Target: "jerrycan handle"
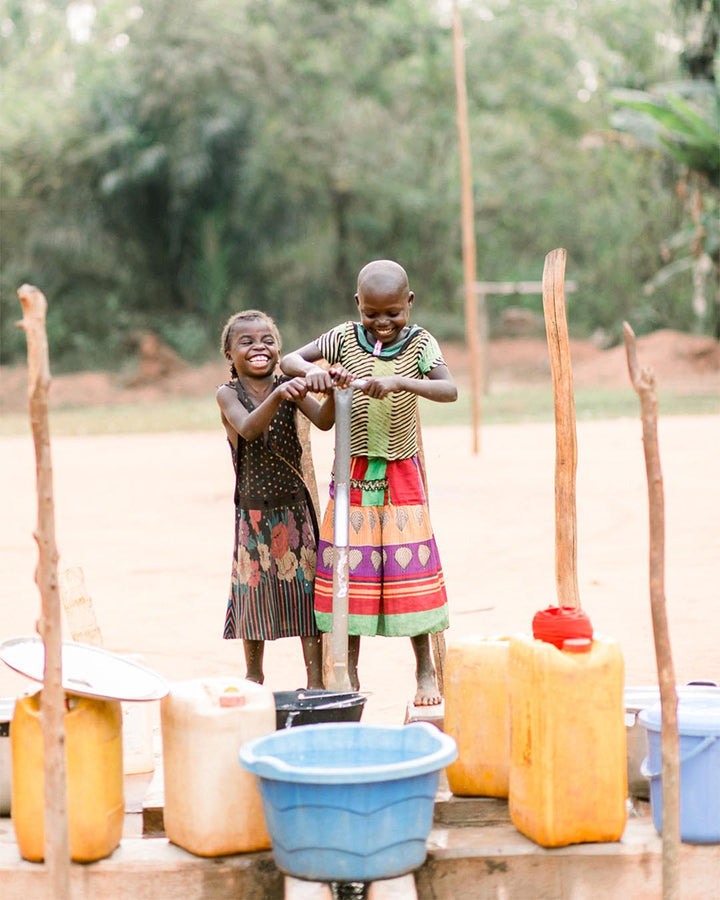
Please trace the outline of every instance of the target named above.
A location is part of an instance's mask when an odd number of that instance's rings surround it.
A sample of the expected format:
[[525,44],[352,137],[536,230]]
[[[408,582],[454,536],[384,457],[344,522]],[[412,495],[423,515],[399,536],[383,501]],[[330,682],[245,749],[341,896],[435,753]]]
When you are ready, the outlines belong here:
[[[700,743],[696,744],[688,754],[679,761],[681,766],[698,755],[714,743],[718,739],[718,735],[708,735]],[[655,779],[661,777],[662,770],[651,772],[649,765],[649,758],[645,757],[641,764],[640,771],[643,776],[650,779]]]

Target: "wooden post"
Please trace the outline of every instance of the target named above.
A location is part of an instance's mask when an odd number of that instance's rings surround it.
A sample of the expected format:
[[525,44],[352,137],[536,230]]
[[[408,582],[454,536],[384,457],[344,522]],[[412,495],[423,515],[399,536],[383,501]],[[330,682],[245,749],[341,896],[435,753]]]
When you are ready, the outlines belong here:
[[564,249],[555,249],[546,256],[543,277],[543,304],[553,384],[556,441],[555,482],[555,571],[558,602],[560,606],[580,607],[577,572],[576,481],[577,455],[576,426],[572,370],[564,298],[564,278],[567,253]]
[[319,523],[322,513],[317,485],[316,476],[312,454],[311,439],[310,435],[311,427],[310,420],[296,409],[296,423],[298,435],[302,450],[301,458],[303,479],[308,489],[315,511]]
[[101,647],[103,646],[102,634],[98,625],[91,597],[86,587],[83,569],[79,567],[74,567],[60,572],[59,581],[59,589],[63,607],[65,611],[71,636],[74,641]]
[[638,363],[635,335],[629,324],[625,321],[623,328],[629,374],[634,389],[640,398],[644,449],[648,485],[650,541],[649,550],[649,573],[651,609],[661,703],[662,807],[662,878],[663,900],[680,900],[680,785],[679,740],[677,716],[677,694],[667,615],[664,581],[664,558],[665,528],[663,483],[657,431],[658,406],[653,372],[646,368],[641,369]]
[[55,541],[54,504],[48,409],[48,392],[50,381],[49,357],[45,324],[47,304],[45,296],[35,287],[26,284],[17,289],[23,312],[23,320],[17,324],[27,333],[29,382],[28,387],[30,419],[35,449],[38,508],[37,528],[34,534],[38,547],[39,558],[35,579],[41,595],[41,614],[38,624],[38,630],[43,640],[45,653],[44,681],[41,696],[41,712],[44,754],[44,789],[45,793],[44,832],[45,863],[48,873],[48,895],[57,900],[67,900],[70,896],[70,865],[67,808],[65,743],[65,696],[62,685],[62,623],[57,571],[58,553]]
[[462,254],[463,258],[465,310],[465,323],[466,341],[470,355],[471,372],[472,428],[472,452],[478,454],[480,445],[479,432],[482,415],[482,369],[478,333],[477,309],[475,296],[476,256],[473,191],[467,107],[467,97],[462,23],[457,1],[453,1],[453,36],[454,68],[457,104],[456,112],[460,159],[461,177]]

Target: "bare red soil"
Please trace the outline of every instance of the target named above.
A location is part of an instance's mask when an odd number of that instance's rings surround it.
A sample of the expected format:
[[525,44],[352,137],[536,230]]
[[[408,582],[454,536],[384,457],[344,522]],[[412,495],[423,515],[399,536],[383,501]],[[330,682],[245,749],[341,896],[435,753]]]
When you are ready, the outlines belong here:
[[[155,339],[149,339],[141,348],[141,353],[132,372],[126,376],[97,370],[53,377],[50,398],[52,407],[138,403],[156,401],[166,396],[202,396],[227,378],[227,366],[221,362],[191,368]],[[691,390],[708,390],[720,383],[720,343],[710,337],[663,330],[638,339],[638,352],[641,364],[652,367],[660,384],[666,387],[685,387]],[[490,342],[488,349],[487,370],[490,383],[498,387],[510,385],[549,383],[550,369],[546,340],[537,338],[509,338]],[[579,387],[626,387],[629,383],[624,347],[620,346],[607,350],[598,349],[591,341],[571,341],[574,383]],[[24,367],[0,368],[1,389],[0,410],[7,412],[25,411],[26,407],[27,375]],[[469,377],[470,363],[468,352],[462,344],[445,343],[442,350],[453,374],[461,383]]]

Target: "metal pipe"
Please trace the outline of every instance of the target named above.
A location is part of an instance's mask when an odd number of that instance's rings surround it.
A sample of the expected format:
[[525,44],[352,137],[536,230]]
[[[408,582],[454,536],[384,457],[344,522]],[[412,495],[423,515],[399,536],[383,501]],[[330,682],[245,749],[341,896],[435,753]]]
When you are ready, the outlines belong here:
[[348,610],[349,588],[349,523],[350,501],[350,418],[353,388],[362,388],[367,382],[359,379],[347,388],[334,388],[335,416],[334,504],[333,527],[333,610],[331,643],[332,661],[332,670],[328,688],[334,690],[352,690],[348,672]]

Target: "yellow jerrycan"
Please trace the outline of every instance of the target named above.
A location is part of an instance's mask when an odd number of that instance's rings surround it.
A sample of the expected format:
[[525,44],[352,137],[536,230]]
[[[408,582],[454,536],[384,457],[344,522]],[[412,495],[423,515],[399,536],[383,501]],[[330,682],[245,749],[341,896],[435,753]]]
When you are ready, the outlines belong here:
[[510,759],[510,716],[508,686],[509,660],[509,638],[471,636],[450,642],[445,661],[445,700],[444,731],[455,739],[458,747],[458,757],[446,770],[450,790],[457,795],[507,797]]
[[161,715],[164,779],[164,823],[167,839],[198,856],[215,856],[269,849],[272,844],[265,825],[261,796],[254,776],[239,764],[239,748],[246,741],[274,731],[276,722],[274,695],[268,688],[236,677],[215,677],[172,684],[168,695],[161,700]]
[[[66,694],[65,728],[69,842],[71,859],[78,862],[91,862],[108,856],[118,845],[122,836],[124,813],[122,733],[122,714],[120,701]],[[27,861],[42,861],[44,856],[44,754],[40,712],[41,692],[16,700],[11,732],[12,770],[12,819],[20,854]]]
[[510,641],[509,672],[511,715],[511,742],[509,799],[510,818],[517,829],[543,847],[556,847],[575,843],[619,840],[625,828],[627,787],[626,732],[624,721],[624,666],[620,645],[612,639],[596,637],[585,652],[557,649],[553,644],[523,636],[513,636]]

